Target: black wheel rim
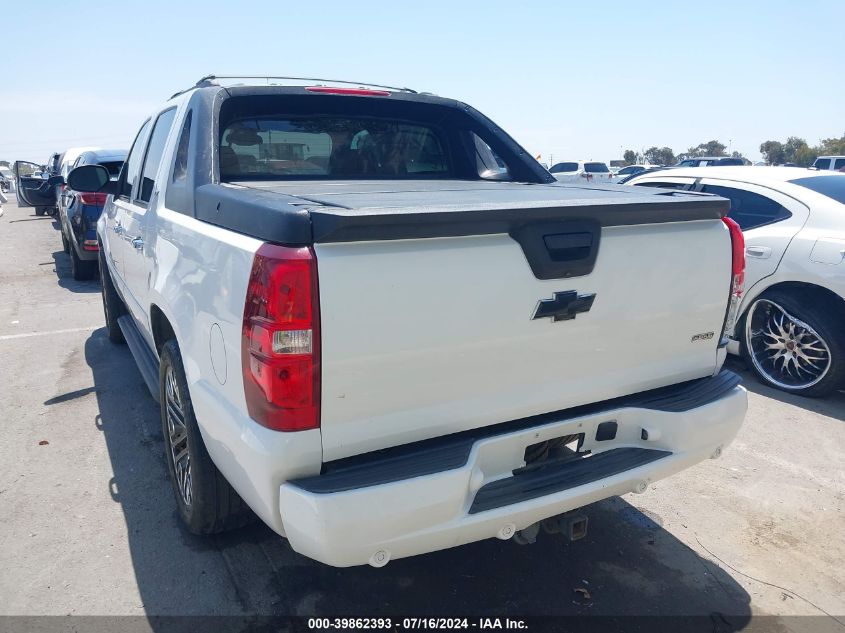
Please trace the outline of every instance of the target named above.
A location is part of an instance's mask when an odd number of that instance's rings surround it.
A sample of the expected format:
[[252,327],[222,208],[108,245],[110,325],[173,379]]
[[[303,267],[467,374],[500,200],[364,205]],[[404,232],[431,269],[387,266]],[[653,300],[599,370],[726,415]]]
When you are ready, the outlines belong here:
[[192,486],[190,453],[188,443],[187,427],[185,423],[183,403],[174,371],[172,366],[168,366],[165,375],[165,397],[166,417],[170,452],[177,488],[183,503],[190,508],[192,502]]

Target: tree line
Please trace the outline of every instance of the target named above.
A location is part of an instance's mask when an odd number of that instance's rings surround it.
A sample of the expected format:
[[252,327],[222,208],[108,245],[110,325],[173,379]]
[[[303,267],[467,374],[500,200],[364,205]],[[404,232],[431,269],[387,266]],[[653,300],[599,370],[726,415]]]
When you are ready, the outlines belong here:
[[[769,140],[762,143],[759,149],[763,158],[768,164],[775,165],[789,163],[804,167],[811,166],[817,157],[823,155],[845,155],[845,133],[840,137],[833,137],[821,140],[818,145],[810,146],[804,138],[791,136],[784,142]],[[700,144],[676,155],[671,148],[653,146],[641,152],[629,149],[624,152],[623,158],[629,164],[640,164],[645,163],[663,165],[671,165],[688,158],[707,156],[729,156],[747,160],[740,152],[734,151],[728,154],[726,145],[716,140],[711,140]]]

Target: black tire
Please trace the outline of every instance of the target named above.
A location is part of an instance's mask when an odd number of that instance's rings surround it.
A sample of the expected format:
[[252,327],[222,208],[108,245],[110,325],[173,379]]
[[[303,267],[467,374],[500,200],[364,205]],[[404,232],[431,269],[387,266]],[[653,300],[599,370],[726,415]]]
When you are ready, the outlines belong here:
[[101,282],[101,289],[105,321],[109,340],[116,344],[125,344],[125,339],[123,333],[117,321],[119,318],[127,313],[126,308],[115,288],[101,248],[98,258]]
[[[821,397],[845,386],[845,338],[841,327],[837,327],[845,318],[842,308],[835,301],[814,293],[790,292],[782,290],[775,290],[764,293],[752,302],[739,323],[739,330],[742,356],[748,366],[760,381],[769,386],[786,392],[808,397]],[[799,350],[813,359],[813,366],[797,358],[793,362],[772,363],[766,358],[779,351],[764,350],[762,343],[764,339],[776,344],[784,343],[783,353],[794,352],[795,340],[790,336],[778,338],[765,337],[764,332],[770,319],[777,319],[781,311],[786,311],[784,328],[789,329],[791,323],[798,336]],[[791,317],[810,327],[812,331],[792,322]],[[801,346],[811,344],[813,349]],[[784,367],[789,367],[790,373],[785,372]],[[813,342],[815,336],[821,343]],[[779,335],[777,325],[774,334]],[[748,325],[749,317],[753,321]]]
[[45,212],[45,208],[43,207],[35,207],[35,212],[36,216],[43,216]]
[[94,277],[96,270],[96,262],[80,260],[74,246],[70,246],[71,272],[74,280],[80,281],[89,280]]
[[62,229],[61,234],[61,235],[63,250],[66,254],[70,252],[70,246],[68,241],[65,235],[63,230]]
[[179,348],[175,340],[170,340],[163,345],[160,355],[160,384],[161,420],[167,466],[180,517],[188,530],[195,534],[212,534],[240,527],[252,521],[255,516],[214,465],[204,445],[193,410]]

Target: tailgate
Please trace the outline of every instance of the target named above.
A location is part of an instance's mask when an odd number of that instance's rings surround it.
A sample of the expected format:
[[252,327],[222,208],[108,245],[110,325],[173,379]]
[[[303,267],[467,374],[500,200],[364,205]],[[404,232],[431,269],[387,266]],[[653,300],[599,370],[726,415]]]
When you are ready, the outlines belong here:
[[[717,347],[725,316],[731,274],[730,237],[719,216],[675,222],[684,213],[667,213],[665,224],[636,213],[645,223],[620,224],[620,211],[604,208],[593,220],[564,218],[552,223],[546,206],[543,222],[533,222],[529,211],[508,231],[469,235],[412,237],[413,231],[395,219],[371,226],[378,239],[315,243],[320,289],[322,348],[322,437],[325,461],[397,445],[599,401],[709,375],[717,369]],[[360,221],[339,225],[325,234],[346,239],[365,237]],[[444,233],[443,223],[431,219],[428,233]],[[328,220],[315,217],[315,232]]]

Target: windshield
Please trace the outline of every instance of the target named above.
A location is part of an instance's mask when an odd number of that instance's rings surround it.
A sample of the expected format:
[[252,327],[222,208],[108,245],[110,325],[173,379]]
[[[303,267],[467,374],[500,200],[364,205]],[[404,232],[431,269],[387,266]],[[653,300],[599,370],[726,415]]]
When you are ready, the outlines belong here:
[[789,181],[789,182],[803,187],[826,196],[840,203],[845,204],[845,175],[832,174],[823,176],[801,178]]
[[578,170],[578,162],[561,162],[563,163],[558,163],[551,167],[549,171],[552,173],[569,172],[574,172]]
[[606,164],[598,162],[592,162],[584,164],[585,172],[590,173],[608,173],[609,170]]

